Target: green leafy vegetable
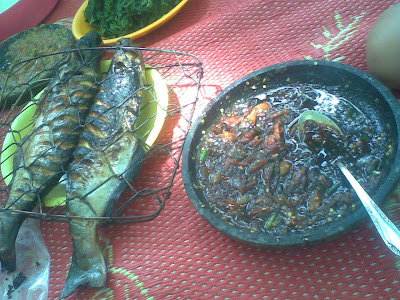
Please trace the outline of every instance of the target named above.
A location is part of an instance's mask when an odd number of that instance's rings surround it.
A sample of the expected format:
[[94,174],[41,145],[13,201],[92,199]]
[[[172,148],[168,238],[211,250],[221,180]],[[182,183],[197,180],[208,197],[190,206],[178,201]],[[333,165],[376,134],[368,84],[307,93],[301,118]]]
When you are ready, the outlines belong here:
[[182,0],[89,0],[88,5],[84,12],[85,17],[87,22],[98,31],[101,36],[108,38],[113,38],[125,35],[138,30],[152,23],[163,16],[175,7]]

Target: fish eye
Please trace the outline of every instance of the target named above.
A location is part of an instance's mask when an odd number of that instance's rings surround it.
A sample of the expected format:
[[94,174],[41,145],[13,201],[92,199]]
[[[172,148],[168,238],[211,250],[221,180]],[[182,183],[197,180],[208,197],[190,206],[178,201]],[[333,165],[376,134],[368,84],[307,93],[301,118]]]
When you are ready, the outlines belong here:
[[114,66],[116,70],[117,69],[121,69],[126,67],[125,63],[121,61],[117,62],[116,62]]

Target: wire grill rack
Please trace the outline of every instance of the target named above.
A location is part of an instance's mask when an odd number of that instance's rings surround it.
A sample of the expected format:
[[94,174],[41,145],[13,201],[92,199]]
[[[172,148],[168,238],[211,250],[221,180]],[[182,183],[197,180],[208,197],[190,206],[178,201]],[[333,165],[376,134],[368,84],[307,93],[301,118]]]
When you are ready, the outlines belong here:
[[[15,170],[19,168],[29,169],[29,165],[19,165],[14,162],[14,153],[24,143],[29,143],[36,110],[44,94],[51,90],[49,82],[52,77],[57,76],[57,71],[74,55],[79,55],[84,51],[97,51],[102,57],[101,67],[103,74],[100,84],[106,79],[110,60],[117,49],[125,51],[140,50],[143,54],[147,79],[144,90],[144,100],[141,106],[141,113],[135,129],[145,153],[140,159],[143,164],[139,177],[131,182],[126,182],[127,187],[115,205],[112,213],[102,217],[94,217],[104,222],[123,223],[145,222],[155,218],[162,210],[171,192],[179,165],[185,139],[191,123],[197,101],[203,72],[201,61],[196,56],[178,51],[130,47],[103,47],[59,52],[37,57],[7,66],[7,72],[0,77],[0,141],[1,145],[0,184],[0,213],[5,211],[17,214],[26,214],[30,217],[55,221],[67,221],[72,217],[66,215],[66,205],[68,198],[66,183],[68,176],[68,167],[63,167],[63,173],[49,192],[35,192],[39,203],[33,211],[16,210],[8,198]],[[89,125],[84,120],[80,120],[80,131]],[[124,174],[113,174],[124,181]]]

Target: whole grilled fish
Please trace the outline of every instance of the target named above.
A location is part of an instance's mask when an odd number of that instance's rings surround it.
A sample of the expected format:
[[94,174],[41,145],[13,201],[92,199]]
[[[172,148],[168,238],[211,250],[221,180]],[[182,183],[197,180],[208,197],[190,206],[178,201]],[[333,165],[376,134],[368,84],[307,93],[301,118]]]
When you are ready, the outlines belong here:
[[[109,215],[121,194],[127,187],[127,183],[133,180],[140,173],[144,152],[135,131],[135,123],[139,114],[139,107],[142,98],[143,80],[143,61],[142,54],[139,50],[125,49],[118,49],[114,54],[108,74],[102,85],[89,114],[77,148],[74,152],[74,159],[71,163],[67,175],[67,215],[73,217],[99,217]],[[68,221],[73,242],[73,253],[71,267],[62,293],[61,298],[67,297],[79,286],[101,287],[105,285],[107,269],[105,260],[97,239],[97,228],[100,224],[100,220],[72,218]],[[122,46],[133,46],[132,41],[128,39],[121,39],[118,44]]]
[[[13,210],[31,211],[37,204],[58,182],[72,159],[72,153],[78,143],[82,123],[87,115],[99,88],[100,72],[99,73],[100,51],[80,50],[71,54],[70,61],[58,70],[50,82],[37,104],[37,108],[34,116],[32,129],[19,144],[14,159],[14,165],[13,178],[10,184],[9,197],[6,204],[6,208]],[[27,215],[2,211],[0,215],[0,261],[3,269],[14,271],[16,267],[15,242],[19,229]],[[100,36],[93,31],[89,33],[77,42],[77,48],[81,49],[98,46],[101,42]]]

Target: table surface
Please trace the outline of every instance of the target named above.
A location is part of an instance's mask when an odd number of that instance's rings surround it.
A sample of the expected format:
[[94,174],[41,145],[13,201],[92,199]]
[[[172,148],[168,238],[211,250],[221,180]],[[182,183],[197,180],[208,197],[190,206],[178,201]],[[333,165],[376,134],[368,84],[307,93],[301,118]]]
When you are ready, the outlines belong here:
[[[361,299],[398,299],[400,295],[400,259],[388,250],[369,221],[345,236],[329,242],[304,249],[262,249],[235,241],[214,229],[194,209],[183,187],[181,174],[178,170],[170,196],[163,211],[156,219],[145,223],[118,225],[109,225],[100,229],[99,233],[102,240],[107,242],[107,255],[109,259],[108,284],[103,289],[81,288],[70,299],[163,299],[167,298],[202,299],[214,298],[239,299]],[[190,0],[186,7],[173,19],[161,28],[137,41],[140,46],[188,52],[199,57],[203,63],[204,73],[197,110],[201,110],[215,95],[237,79],[260,68],[286,61],[308,58],[339,61],[366,71],[366,58],[365,49],[367,33],[381,13],[392,4],[399,3],[394,0],[347,1],[341,0],[296,0],[285,1],[261,0]],[[72,249],[72,244],[66,223],[42,221],[42,231],[51,256],[51,263],[49,299],[59,299],[68,271]],[[43,23],[60,23],[71,27],[73,16],[84,0],[61,0]],[[398,194],[395,190],[383,209],[396,223],[400,225],[400,207]],[[151,173],[155,180],[161,180],[158,173]]]

